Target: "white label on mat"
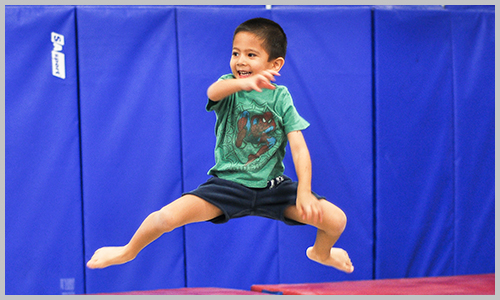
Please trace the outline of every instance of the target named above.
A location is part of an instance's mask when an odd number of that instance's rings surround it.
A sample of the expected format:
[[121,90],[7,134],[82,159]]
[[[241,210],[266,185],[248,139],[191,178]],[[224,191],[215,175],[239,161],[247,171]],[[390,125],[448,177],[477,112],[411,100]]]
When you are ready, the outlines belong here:
[[53,43],[52,58],[52,75],[61,79],[65,79],[66,75],[65,68],[65,56],[62,52],[64,43],[64,36],[58,33],[52,32],[51,35],[51,42]]

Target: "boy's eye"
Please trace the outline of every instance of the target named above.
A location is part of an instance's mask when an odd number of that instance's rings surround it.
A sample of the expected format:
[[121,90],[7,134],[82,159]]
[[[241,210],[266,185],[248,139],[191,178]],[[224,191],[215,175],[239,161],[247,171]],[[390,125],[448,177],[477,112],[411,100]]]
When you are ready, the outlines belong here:
[[233,52],[232,54],[233,56],[237,56],[240,55],[236,52]]
[[250,57],[254,57],[257,55],[253,53],[249,53],[248,56]]

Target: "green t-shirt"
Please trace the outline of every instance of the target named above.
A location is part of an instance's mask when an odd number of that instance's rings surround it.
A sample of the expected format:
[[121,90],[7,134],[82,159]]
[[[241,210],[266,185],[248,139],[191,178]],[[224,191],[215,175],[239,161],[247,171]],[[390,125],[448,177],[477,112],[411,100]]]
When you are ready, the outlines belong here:
[[[252,188],[261,188],[267,186],[267,181],[282,175],[284,170],[283,159],[285,155],[285,148],[288,141],[287,134],[292,131],[306,129],[310,124],[300,116],[295,108],[290,94],[285,86],[276,85],[276,90],[263,89],[263,92],[251,91],[240,91],[216,102],[209,100],[206,107],[207,111],[215,111],[217,118],[215,129],[216,138],[215,155],[216,165],[209,170],[208,174],[224,179],[239,183]],[[234,78],[232,74],[223,75],[219,80]]]

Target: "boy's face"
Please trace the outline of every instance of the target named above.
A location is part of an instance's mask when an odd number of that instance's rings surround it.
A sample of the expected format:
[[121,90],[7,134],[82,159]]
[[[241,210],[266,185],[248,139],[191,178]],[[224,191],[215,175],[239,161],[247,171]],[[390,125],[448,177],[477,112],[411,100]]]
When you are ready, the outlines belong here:
[[237,79],[246,78],[265,70],[273,69],[274,63],[273,61],[269,62],[269,55],[262,46],[262,40],[252,33],[243,31],[236,34],[233,41],[233,47],[232,56],[230,62],[230,66],[233,74]]

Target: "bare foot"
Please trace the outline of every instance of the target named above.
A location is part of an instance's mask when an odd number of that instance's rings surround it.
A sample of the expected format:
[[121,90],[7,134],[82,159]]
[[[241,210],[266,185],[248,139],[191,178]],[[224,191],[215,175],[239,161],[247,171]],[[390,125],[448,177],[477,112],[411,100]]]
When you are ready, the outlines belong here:
[[87,267],[93,269],[99,269],[107,267],[113,265],[123,264],[134,259],[134,257],[128,257],[124,252],[124,247],[104,247],[97,250],[92,257],[87,263]]
[[346,251],[340,248],[332,248],[329,256],[325,258],[321,258],[315,251],[313,247],[309,247],[306,252],[307,257],[312,260],[324,265],[330,266],[345,272],[348,273],[353,273],[354,268],[350,259]]

